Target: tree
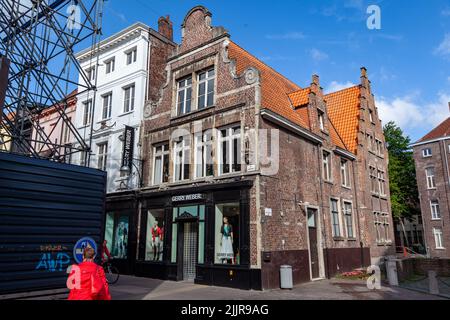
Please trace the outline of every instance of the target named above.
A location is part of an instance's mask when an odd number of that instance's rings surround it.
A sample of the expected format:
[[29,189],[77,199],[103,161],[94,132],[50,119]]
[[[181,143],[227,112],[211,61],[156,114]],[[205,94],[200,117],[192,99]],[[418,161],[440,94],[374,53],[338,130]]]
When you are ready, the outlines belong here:
[[399,220],[403,227],[403,223],[404,219],[410,219],[414,216],[420,214],[420,203],[416,177],[415,165],[412,151],[409,146],[411,141],[409,137],[404,135],[403,131],[394,122],[390,122],[384,126],[384,132],[389,154],[389,174],[392,208],[392,212],[395,219]]

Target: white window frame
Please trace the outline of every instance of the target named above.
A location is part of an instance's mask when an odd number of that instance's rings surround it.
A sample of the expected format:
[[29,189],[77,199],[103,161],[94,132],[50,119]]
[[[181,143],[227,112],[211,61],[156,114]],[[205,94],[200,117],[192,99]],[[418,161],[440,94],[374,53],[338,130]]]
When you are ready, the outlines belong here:
[[321,131],[325,131],[325,121],[324,117],[325,115],[323,111],[319,110],[318,111],[318,115],[319,127]]
[[[345,225],[346,235],[348,239],[356,239],[355,220],[355,215],[353,206],[353,202],[348,200],[343,200],[343,205],[342,209],[344,217],[344,221]],[[351,215],[351,223],[352,233],[353,233],[350,237],[349,232],[347,220],[347,216]],[[350,205],[350,214],[348,214],[348,209],[347,211],[346,205]]]
[[97,169],[104,171],[107,171],[108,151],[108,142],[106,141],[97,144]]
[[110,59],[109,59],[104,62],[105,66],[105,74],[109,74],[114,72],[115,70],[115,57]]
[[[153,146],[153,170],[152,185],[159,185],[165,183],[169,182],[169,178],[168,176],[167,182],[164,181],[164,161],[167,156],[170,160],[170,145],[167,141],[167,143],[163,143],[159,144]],[[159,169],[161,173],[160,177],[161,177],[160,181],[156,181],[156,170]],[[161,164],[159,168],[156,167],[156,160],[159,156],[161,159]],[[161,147],[161,152],[157,152],[157,148]]]
[[437,250],[445,250],[445,248],[443,240],[443,232],[442,228],[433,228],[433,233],[435,242],[435,246]]
[[380,244],[385,242],[383,231],[382,213],[377,211],[375,211],[374,213],[373,211],[374,219],[374,223],[376,235],[376,239],[377,243],[381,243]]
[[[210,165],[214,166],[213,159],[213,155],[214,137],[213,130],[209,130],[202,133],[196,134],[194,138],[195,142],[194,141],[195,147],[194,175],[195,179],[199,179],[207,177],[214,176],[214,172],[212,175],[207,175],[207,166]],[[212,163],[208,163],[208,148],[210,148],[211,152],[211,157],[209,160]],[[199,173],[198,167],[200,164],[202,168],[202,172]]]
[[[330,151],[326,150],[322,150],[322,174],[324,181],[328,182],[332,182],[333,173],[332,168],[332,154]],[[326,154],[329,156],[325,157],[325,155]]]
[[437,200],[432,200],[430,201],[430,205],[432,220],[437,221],[441,220],[442,218],[440,210],[440,202]]
[[96,68],[97,67],[93,66],[85,70],[85,72],[89,81],[95,81],[96,77]]
[[135,47],[129,50],[125,51],[126,63],[127,66],[132,64],[136,62],[137,60],[137,47]]
[[[112,114],[112,91],[101,96],[102,98],[102,105],[101,120],[107,120],[111,118]],[[105,102],[106,100],[108,103],[108,105],[106,107]],[[106,112],[106,118],[105,115],[105,109],[107,109]]]
[[[236,173],[242,171],[242,134],[241,125],[235,125],[232,125],[218,129],[217,134],[218,137],[217,142],[218,158],[217,160],[219,168],[219,176]],[[228,172],[224,172],[223,153],[223,142],[225,142],[230,151],[226,160],[229,164],[229,168]],[[238,140],[238,152],[237,159],[238,163],[234,163],[235,154],[234,145],[234,140]],[[222,134],[223,129],[227,131],[227,135],[223,138]],[[240,166],[240,170],[237,171],[235,167]]]
[[[187,114],[191,112],[192,112],[193,89],[192,75],[191,75],[178,80],[177,81],[176,103],[176,114],[179,116]],[[184,92],[184,97],[182,106],[183,106],[181,111],[180,109],[180,92]],[[188,100],[190,103],[189,110],[186,109]],[[190,92],[190,99],[186,98],[188,97],[188,92]],[[183,88],[181,85],[184,84]],[[190,79],[190,84],[188,84],[189,82]]]
[[342,158],[341,159],[340,164],[341,182],[342,186],[347,188],[351,188],[350,168],[349,164],[349,160]]
[[369,168],[370,183],[371,189],[371,193],[375,195],[379,194],[379,189],[378,191],[379,186],[377,172],[377,168],[374,166],[370,165]]
[[373,114],[374,115],[372,110],[370,108],[369,110],[369,119],[371,123],[375,123],[374,120]]
[[[70,142],[71,131],[70,130],[69,124],[63,124],[63,135],[62,140],[63,138],[62,144],[65,144]],[[71,123],[72,119],[73,118],[69,117],[69,123]]]
[[[123,97],[124,101],[123,108],[123,114],[134,112],[135,107],[136,91],[136,87],[134,83],[127,86],[123,87]],[[130,96],[128,98],[127,95],[128,90],[130,92]]]
[[[197,96],[198,94],[197,103],[197,108],[198,110],[202,110],[209,107],[214,106],[215,102],[215,79],[216,73],[214,67],[213,67],[199,73],[198,72],[197,79],[198,82],[197,87]],[[211,105],[208,105],[208,96],[210,93],[210,88],[209,84],[211,81],[209,80],[213,80],[213,85],[212,96],[213,96]],[[200,93],[200,86],[205,83],[205,94],[201,96]],[[200,108],[200,100],[203,99],[204,106]],[[202,75],[205,74],[205,79],[201,80],[200,81],[200,76]],[[214,73],[211,77],[210,73],[212,72]]]
[[[335,198],[331,197],[330,200],[330,215],[331,221],[330,219],[331,224],[332,234],[333,238],[344,238],[343,230],[344,232],[343,225],[342,216],[341,201],[339,198]],[[332,204],[334,200],[337,204],[338,221],[339,229],[339,235],[337,235],[335,231],[334,216],[333,206]]]
[[[174,169],[173,182],[181,182],[189,180],[191,171],[190,169],[191,159],[191,150],[190,139],[189,135],[184,137],[180,137],[173,142],[173,159]],[[185,179],[185,165],[189,165],[189,176]],[[177,178],[177,166],[180,165],[181,180]],[[178,160],[178,153],[181,152],[181,160],[179,164]]]
[[378,169],[377,171],[378,189],[378,194],[381,196],[386,196],[386,178],[385,171],[381,169]]
[[[427,185],[428,190],[435,190],[436,188],[436,184],[435,177],[436,175],[435,168],[431,167],[425,169]],[[433,174],[431,175],[429,175],[429,170],[433,170]]]
[[427,148],[422,150],[422,154],[423,158],[428,158],[432,157],[433,153],[431,148]]
[[384,235],[384,242],[387,243],[391,243],[391,240],[389,232],[390,228],[389,213],[385,212],[381,212],[382,224]]
[[93,103],[92,99],[90,99],[83,102],[83,112],[82,123],[83,127],[86,127],[90,125],[92,120],[92,113]]

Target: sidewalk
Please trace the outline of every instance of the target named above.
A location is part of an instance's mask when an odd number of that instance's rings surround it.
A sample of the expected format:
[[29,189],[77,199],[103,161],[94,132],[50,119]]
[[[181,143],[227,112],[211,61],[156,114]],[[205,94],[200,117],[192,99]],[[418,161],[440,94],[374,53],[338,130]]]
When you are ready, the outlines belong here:
[[[445,299],[427,294],[398,287],[390,287],[384,286],[381,290],[375,291],[369,291],[364,281],[351,281],[335,279],[314,282],[303,284],[291,290],[246,291],[226,288],[203,286],[185,282],[176,282],[156,280],[152,279],[122,276],[117,284],[109,287],[113,300],[194,300],[198,301],[203,300],[232,300],[236,301],[243,300],[445,300]],[[61,294],[46,297],[32,298],[34,300],[65,300],[68,294]]]

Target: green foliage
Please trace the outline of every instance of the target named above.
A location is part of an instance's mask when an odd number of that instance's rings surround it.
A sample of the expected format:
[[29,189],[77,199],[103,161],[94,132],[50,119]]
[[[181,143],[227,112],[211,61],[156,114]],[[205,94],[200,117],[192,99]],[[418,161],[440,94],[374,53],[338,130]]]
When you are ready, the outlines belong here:
[[413,154],[409,147],[411,141],[409,137],[405,136],[402,130],[392,121],[385,125],[384,130],[389,156],[389,173],[392,209],[395,218],[407,218],[420,213],[420,205],[417,185],[415,165],[414,161]]

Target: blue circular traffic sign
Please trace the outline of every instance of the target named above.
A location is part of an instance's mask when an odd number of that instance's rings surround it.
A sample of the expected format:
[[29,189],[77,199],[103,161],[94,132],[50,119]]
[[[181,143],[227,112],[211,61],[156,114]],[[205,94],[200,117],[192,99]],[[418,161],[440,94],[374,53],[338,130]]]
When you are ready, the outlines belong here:
[[74,260],[79,264],[83,262],[83,254],[85,247],[89,247],[93,248],[97,256],[97,245],[95,241],[91,238],[87,237],[84,238],[80,239],[75,245],[73,250]]

